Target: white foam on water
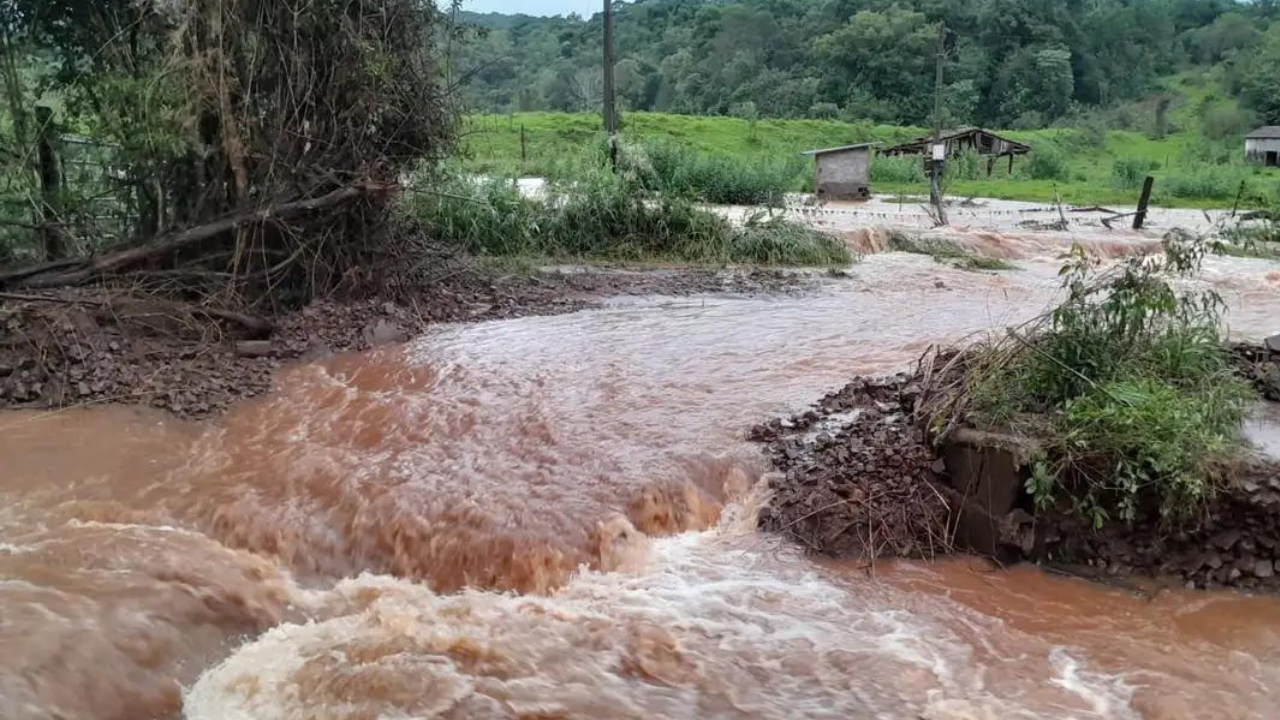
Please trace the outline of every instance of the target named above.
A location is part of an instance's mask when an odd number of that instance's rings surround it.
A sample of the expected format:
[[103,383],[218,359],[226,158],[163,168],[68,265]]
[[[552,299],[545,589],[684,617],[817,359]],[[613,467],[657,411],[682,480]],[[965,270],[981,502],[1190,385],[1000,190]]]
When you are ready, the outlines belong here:
[[[997,634],[976,645],[932,617],[926,605],[943,603],[950,614],[974,614],[941,598],[921,598],[870,579],[853,583],[805,561],[791,548],[740,532],[731,513],[728,522],[710,531],[651,540],[647,564],[633,572],[582,572],[548,598],[472,591],[442,596],[419,584],[369,574],[337,584],[328,603],[337,616],[324,621],[277,626],[204,674],[185,694],[185,715],[192,720],[271,720],[323,716],[327,718],[539,717],[590,718],[935,718],[1127,718],[1125,685],[1059,649],[974,617],[970,627]],[[1005,674],[1014,665],[1032,672]],[[1019,649],[1001,658],[1013,641]]]

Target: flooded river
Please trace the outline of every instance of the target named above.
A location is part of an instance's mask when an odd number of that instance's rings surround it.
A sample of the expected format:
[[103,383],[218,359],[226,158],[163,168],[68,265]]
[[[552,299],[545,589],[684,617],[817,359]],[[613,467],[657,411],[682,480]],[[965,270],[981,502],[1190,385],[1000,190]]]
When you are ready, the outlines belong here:
[[[292,368],[272,395],[239,407],[214,425],[189,424],[135,409],[0,414],[0,716],[17,720],[497,718],[871,718],[1005,720],[1016,718],[1271,718],[1280,704],[1280,600],[1177,591],[1147,598],[1021,568],[1002,573],[973,560],[861,566],[804,559],[795,548],[753,530],[764,462],[743,434],[756,421],[803,407],[853,375],[904,369],[933,342],[954,340],[1023,320],[1046,309],[1058,287],[1052,260],[1019,259],[1020,270],[995,275],[957,271],[918,256],[883,253],[805,297],[641,299],[575,314],[439,328],[404,346]],[[1232,332],[1257,337],[1280,329],[1280,263],[1213,259],[1206,275],[1233,307]]]

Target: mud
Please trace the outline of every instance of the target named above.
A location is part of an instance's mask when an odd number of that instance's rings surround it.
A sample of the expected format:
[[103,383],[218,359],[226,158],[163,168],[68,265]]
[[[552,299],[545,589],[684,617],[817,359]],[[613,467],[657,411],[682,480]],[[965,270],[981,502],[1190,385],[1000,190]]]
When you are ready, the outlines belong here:
[[905,375],[876,379],[860,379],[823,398],[813,409],[784,420],[776,419],[752,429],[749,439],[767,444],[765,449],[776,471],[770,478],[771,500],[758,516],[761,530],[785,534],[820,554],[873,560],[881,557],[930,558],[950,551],[947,504],[937,483],[938,462],[934,451],[912,419],[917,391]]
[[270,319],[276,328],[269,338],[258,338],[239,327],[216,323],[156,300],[96,290],[78,290],[0,298],[0,408],[43,409],[108,403],[152,406],[186,418],[216,417],[237,403],[270,390],[274,375],[283,365],[405,341],[435,323],[483,321],[569,312],[599,305],[604,299],[621,296],[720,294],[747,296],[797,292],[812,283],[804,275],[782,271],[684,268],[646,269],[561,267],[500,272],[469,265],[430,286],[398,292],[395,299],[324,300]]

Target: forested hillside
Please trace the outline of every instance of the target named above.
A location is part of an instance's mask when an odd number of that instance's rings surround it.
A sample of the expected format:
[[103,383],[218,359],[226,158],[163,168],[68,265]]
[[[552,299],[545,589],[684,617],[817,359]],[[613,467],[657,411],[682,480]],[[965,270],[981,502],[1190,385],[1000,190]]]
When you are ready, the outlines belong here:
[[[977,0],[642,0],[616,6],[617,84],[623,106],[632,110],[752,117],[841,119],[924,125],[932,111],[939,24],[945,25],[946,88],[944,108],[947,124],[976,123],[1019,129],[1081,121],[1105,108],[1114,108],[1158,90],[1160,78],[1191,68],[1213,68],[1217,87],[1239,103],[1216,120],[1232,133],[1254,122],[1280,122],[1280,3],[1271,0]],[[472,26],[475,37],[456,49],[456,66],[466,74],[470,106],[478,112],[581,111],[597,108],[601,93],[601,17],[540,18],[462,13],[460,20]]]

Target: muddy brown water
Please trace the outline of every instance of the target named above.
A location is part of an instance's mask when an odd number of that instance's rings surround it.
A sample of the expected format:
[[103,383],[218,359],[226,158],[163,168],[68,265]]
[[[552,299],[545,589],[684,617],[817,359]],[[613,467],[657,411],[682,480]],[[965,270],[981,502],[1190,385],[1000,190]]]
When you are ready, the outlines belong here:
[[[913,255],[875,255],[809,297],[642,299],[569,315],[441,327],[407,345],[292,368],[273,393],[205,426],[129,408],[0,415],[0,711],[4,718],[255,720],[274,718],[926,718],[934,720],[1033,718],[1268,718],[1280,699],[1280,600],[1179,591],[1146,598],[1025,568],[1001,572],[973,560],[864,566],[804,559],[792,546],[754,531],[764,463],[743,432],[760,419],[800,408],[853,375],[902,369],[935,341],[955,340],[1030,317],[1047,307],[1056,287],[1053,262],[1023,258],[1018,271],[994,275],[957,271]],[[1232,331],[1259,337],[1280,317],[1280,264],[1215,259],[1207,275],[1233,306]]]

